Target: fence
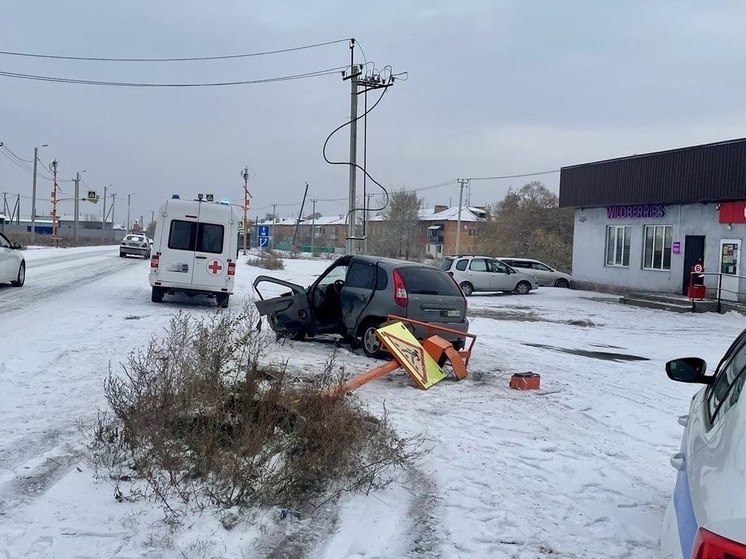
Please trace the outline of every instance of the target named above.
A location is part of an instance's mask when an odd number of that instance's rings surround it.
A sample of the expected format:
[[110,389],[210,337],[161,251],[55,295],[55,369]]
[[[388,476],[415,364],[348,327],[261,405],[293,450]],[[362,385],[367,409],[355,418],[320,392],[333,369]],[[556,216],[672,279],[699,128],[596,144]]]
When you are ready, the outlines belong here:
[[[734,290],[723,286],[723,276],[738,280],[739,286],[742,280],[746,280],[746,276],[727,274],[712,272],[690,272],[690,288],[689,297],[691,300],[696,299],[711,299],[717,301],[717,312],[720,313],[722,309],[723,293],[734,295],[734,299],[726,298],[726,302],[738,302],[746,299],[746,293],[737,288]],[[706,277],[717,278],[717,287],[707,285]],[[702,290],[702,297],[693,296],[698,287]]]

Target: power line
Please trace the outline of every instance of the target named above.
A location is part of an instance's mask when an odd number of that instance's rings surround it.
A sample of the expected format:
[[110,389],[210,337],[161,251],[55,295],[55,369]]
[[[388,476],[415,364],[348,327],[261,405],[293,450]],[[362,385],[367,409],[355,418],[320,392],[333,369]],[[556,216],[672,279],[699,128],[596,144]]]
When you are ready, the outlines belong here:
[[336,40],[288,48],[264,51],[226,55],[191,57],[151,58],[115,58],[59,55],[6,51],[0,51],[0,55],[37,58],[47,59],[68,60],[114,62],[174,62],[197,61],[236,59],[269,55],[285,53],[321,47],[349,41],[352,39],[346,38]]
[[551,174],[561,172],[557,168],[556,170],[552,170],[537,172],[521,174],[513,175],[495,176],[487,177],[467,177],[467,180],[473,181],[492,180],[506,179],[519,178],[542,175]]
[[185,88],[248,85],[277,82],[295,80],[334,74],[347,68],[347,66],[340,66],[311,72],[268,78],[227,82],[193,83],[157,83],[135,82],[122,82],[90,80],[38,75],[0,71],[0,76],[20,79],[84,85],[126,87],[171,88]]

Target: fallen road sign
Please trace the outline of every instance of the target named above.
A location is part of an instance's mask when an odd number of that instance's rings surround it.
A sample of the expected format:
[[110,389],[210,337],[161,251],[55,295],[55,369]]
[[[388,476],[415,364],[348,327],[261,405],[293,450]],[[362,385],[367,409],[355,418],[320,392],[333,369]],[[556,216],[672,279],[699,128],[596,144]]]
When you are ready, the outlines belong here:
[[447,375],[417,340],[407,327],[400,321],[375,330],[377,335],[383,344],[407,372],[412,380],[422,389],[426,389],[444,379]]

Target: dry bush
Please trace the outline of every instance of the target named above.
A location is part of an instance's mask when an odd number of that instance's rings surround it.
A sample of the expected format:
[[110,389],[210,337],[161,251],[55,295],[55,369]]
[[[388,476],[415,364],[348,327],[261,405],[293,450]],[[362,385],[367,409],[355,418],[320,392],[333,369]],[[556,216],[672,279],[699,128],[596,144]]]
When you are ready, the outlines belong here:
[[334,393],[342,379],[335,377],[333,357],[317,377],[306,382],[293,381],[283,368],[261,368],[259,362],[264,352],[264,339],[252,328],[256,321],[255,311],[247,306],[238,314],[221,312],[208,319],[197,319],[183,313],[174,317],[163,340],[153,340],[145,350],[131,354],[120,375],[110,373],[105,382],[105,395],[112,412],[101,413],[96,424],[89,429],[89,457],[94,466],[116,480],[145,479],[147,492],[124,495],[117,484],[117,498],[128,499],[144,495],[157,497],[175,516],[182,506],[217,506],[278,505],[302,508],[341,491],[380,489],[392,481],[397,467],[403,467],[419,453],[416,441],[397,438],[385,419],[375,419],[366,414],[355,398]]
[[248,259],[247,263],[252,266],[259,267],[270,270],[284,269],[284,263],[282,258],[273,250],[268,250],[262,255],[256,258],[252,258]]

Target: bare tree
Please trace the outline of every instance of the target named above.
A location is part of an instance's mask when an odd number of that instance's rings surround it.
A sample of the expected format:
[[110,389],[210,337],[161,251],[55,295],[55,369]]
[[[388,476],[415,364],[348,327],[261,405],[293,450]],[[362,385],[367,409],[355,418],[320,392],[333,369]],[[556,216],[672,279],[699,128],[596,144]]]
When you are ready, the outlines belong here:
[[389,202],[383,213],[384,221],[380,228],[381,234],[370,240],[369,245],[373,253],[382,256],[409,259],[418,256],[422,251],[424,244],[422,237],[419,219],[419,213],[423,202],[416,193],[401,190],[390,195]]
[[488,219],[484,226],[481,238],[480,250],[488,254],[519,257],[528,257],[543,260],[560,269],[569,271],[571,264],[574,219],[572,209],[560,209],[557,195],[548,190],[541,182],[533,181],[516,190],[511,189],[502,201],[496,203],[490,209]]

